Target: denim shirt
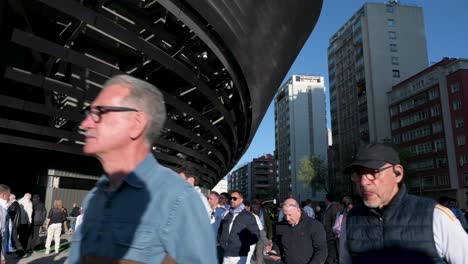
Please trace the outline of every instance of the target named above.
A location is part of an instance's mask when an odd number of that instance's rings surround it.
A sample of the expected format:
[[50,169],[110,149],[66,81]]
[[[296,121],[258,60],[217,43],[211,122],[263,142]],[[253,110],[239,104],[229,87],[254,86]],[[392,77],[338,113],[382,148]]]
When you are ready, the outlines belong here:
[[211,216],[211,222],[213,229],[215,237],[216,238],[217,238],[218,232],[221,222],[223,219],[225,215],[228,210],[226,208],[219,206],[212,211]]
[[127,260],[144,263],[161,263],[166,256],[172,257],[176,263],[217,263],[215,239],[212,235],[213,231],[197,191],[173,171],[160,165],[150,153],[123,181],[121,185],[113,192],[108,191],[109,181],[107,176],[103,175],[84,200],[83,223],[78,227],[73,236],[71,250],[68,263],[72,264],[86,262],[95,257],[102,260]]

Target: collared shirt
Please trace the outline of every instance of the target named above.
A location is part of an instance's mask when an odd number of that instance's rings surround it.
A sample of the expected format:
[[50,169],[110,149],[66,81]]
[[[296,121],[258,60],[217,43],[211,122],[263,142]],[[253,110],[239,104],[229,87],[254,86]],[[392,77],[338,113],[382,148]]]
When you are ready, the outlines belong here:
[[228,211],[225,207],[218,205],[211,213],[211,222],[213,229],[215,237],[216,238],[218,233],[221,222],[225,215]]
[[144,263],[161,263],[168,255],[177,263],[216,263],[216,247],[214,237],[205,235],[212,232],[209,220],[206,216],[206,212],[195,189],[174,172],[162,166],[149,154],[123,181],[119,187],[113,192],[108,192],[109,180],[107,176],[103,175],[95,187],[90,192],[84,201],[83,222],[75,232],[69,259],[70,264],[80,263],[83,258],[88,260],[110,258],[114,260],[126,260]]

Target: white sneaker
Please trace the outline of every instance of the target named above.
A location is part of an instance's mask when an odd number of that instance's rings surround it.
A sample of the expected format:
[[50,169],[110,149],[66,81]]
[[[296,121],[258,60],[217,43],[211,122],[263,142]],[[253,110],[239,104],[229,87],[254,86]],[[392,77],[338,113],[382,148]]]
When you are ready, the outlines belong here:
[[50,253],[50,251],[46,250],[45,253],[45,255],[49,255]]

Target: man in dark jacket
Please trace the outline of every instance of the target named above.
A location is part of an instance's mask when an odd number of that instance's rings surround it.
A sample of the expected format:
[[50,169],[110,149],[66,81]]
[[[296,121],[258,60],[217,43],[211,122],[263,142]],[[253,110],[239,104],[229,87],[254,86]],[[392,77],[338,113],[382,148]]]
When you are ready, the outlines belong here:
[[[282,261],[287,264],[324,264],[327,258],[327,244],[325,230],[322,224],[316,220],[305,215],[300,208],[299,204],[295,199],[289,198],[283,204],[284,220],[277,225],[277,229],[275,241],[279,248]],[[267,246],[266,251],[272,253],[271,246]]]
[[33,207],[32,225],[33,229],[33,233],[32,233],[30,245],[31,245],[31,249],[33,249],[38,246],[41,242],[39,235],[40,230],[42,227],[45,221],[47,214],[47,212],[44,203],[41,202],[40,199],[39,195],[35,194],[34,194],[32,199]]
[[398,154],[392,147],[381,144],[368,144],[360,148],[354,160],[344,171],[351,174],[351,180],[356,183],[356,188],[362,198],[364,205],[355,207],[350,211],[341,231],[341,256],[343,264],[356,263],[362,264],[371,263],[399,263],[440,263],[463,264],[468,263],[468,237],[462,228],[461,224],[450,210],[430,199],[408,194],[406,187],[402,182],[404,175],[404,169],[400,162]]
[[16,250],[16,254],[19,258],[24,256],[25,254],[24,250],[19,240],[18,232],[19,226],[20,228],[21,212],[21,208],[14,194],[10,194],[10,204],[7,211],[11,220],[11,240],[13,245]]
[[232,191],[230,198],[230,207],[229,212],[222,221],[219,231],[218,240],[223,250],[223,263],[246,263],[247,256],[250,250],[250,246],[256,244],[259,238],[259,229],[255,217],[250,212],[246,211],[243,202],[243,197],[240,191]]
[[70,214],[71,219],[70,220],[70,229],[73,231],[75,231],[76,218],[79,214],[80,216],[80,207],[78,207],[76,203],[73,203],[73,207],[72,210]]

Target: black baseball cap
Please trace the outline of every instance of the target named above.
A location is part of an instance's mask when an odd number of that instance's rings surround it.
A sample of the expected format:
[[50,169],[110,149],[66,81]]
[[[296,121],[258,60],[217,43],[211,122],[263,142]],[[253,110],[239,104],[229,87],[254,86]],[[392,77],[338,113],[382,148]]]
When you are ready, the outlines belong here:
[[351,173],[356,166],[360,166],[373,169],[378,169],[387,163],[395,165],[400,163],[399,155],[394,148],[388,145],[376,143],[368,144],[360,147],[353,161],[349,166],[344,169],[344,173]]

